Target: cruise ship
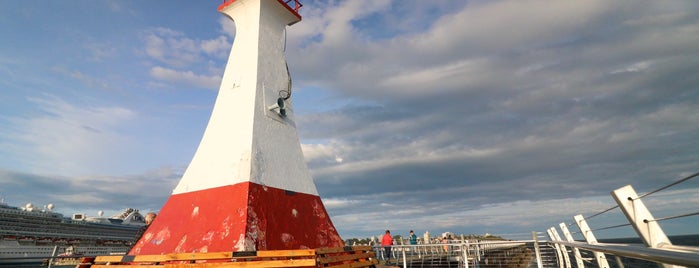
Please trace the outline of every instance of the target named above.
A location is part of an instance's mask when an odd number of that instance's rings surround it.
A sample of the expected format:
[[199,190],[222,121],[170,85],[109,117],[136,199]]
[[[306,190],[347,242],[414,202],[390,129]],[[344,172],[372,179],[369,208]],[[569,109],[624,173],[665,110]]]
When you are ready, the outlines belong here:
[[54,207],[51,203],[39,209],[30,203],[22,207],[13,207],[0,200],[0,265],[8,265],[24,263],[35,263],[44,261],[47,257],[65,254],[66,250],[74,254],[83,255],[106,255],[124,253],[128,251],[136,237],[145,225],[144,216],[136,209],[128,208],[121,213],[108,218],[103,216],[101,211],[98,217],[89,217],[81,213],[74,214],[68,217],[54,211]]

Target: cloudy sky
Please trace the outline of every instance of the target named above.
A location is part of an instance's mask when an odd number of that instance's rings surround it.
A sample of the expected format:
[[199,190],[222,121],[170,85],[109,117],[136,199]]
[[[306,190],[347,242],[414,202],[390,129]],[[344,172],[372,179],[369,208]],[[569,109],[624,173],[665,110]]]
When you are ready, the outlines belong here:
[[[562,222],[572,223],[574,214],[592,215],[616,205],[609,192],[630,183],[640,193],[646,193],[699,171],[699,1],[540,1],[536,0],[464,1],[373,0],[361,1],[305,1],[300,12],[304,20],[288,28],[287,55],[294,86],[294,104],[303,151],[323,201],[343,238],[375,236],[390,228],[396,234],[407,234],[407,230],[475,234],[492,233],[514,238],[531,238],[530,231],[543,231]],[[169,196],[192,157],[208,121],[235,32],[234,23],[216,11],[220,1],[75,1],[0,1],[0,198],[13,205],[54,203],[60,212],[113,213],[128,206],[156,212]],[[644,199],[657,218],[695,212],[699,204],[699,182],[693,179]],[[661,222],[668,234],[697,234],[696,217]],[[618,208],[589,220],[593,229],[626,223]],[[599,231],[598,236],[631,236],[631,227]]]

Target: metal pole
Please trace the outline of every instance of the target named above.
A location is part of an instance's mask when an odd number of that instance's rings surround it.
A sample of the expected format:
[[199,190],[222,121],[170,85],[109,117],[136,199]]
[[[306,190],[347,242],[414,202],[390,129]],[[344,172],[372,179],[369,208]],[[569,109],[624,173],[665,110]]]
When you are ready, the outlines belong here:
[[[571,264],[568,252],[565,246],[564,245],[560,245],[561,249],[561,253],[563,254],[564,260],[567,268],[571,268]],[[554,227],[551,227],[551,230],[557,242],[558,241],[562,241],[557,231]]]
[[[584,218],[582,214],[579,214],[573,217],[578,226],[581,232],[585,238],[588,244],[596,244],[598,243],[595,237]],[[593,255],[594,255],[600,268],[609,268],[609,265],[604,254],[593,250]]]
[[622,261],[621,260],[620,256],[616,256],[616,261],[619,268],[625,268],[625,267]]
[[[559,267],[563,267],[564,266],[563,259],[561,251],[561,246],[557,243],[553,243],[556,250],[557,260],[558,258],[558,263]],[[555,237],[553,235],[552,231],[553,227],[550,228],[546,230],[549,237],[550,241],[556,241]]]
[[[617,204],[643,241],[647,247],[656,248],[662,248],[668,246],[672,246],[672,244],[658,223],[642,201],[638,196],[636,192],[631,185],[628,185],[615,190],[611,194]],[[661,264],[665,267],[681,267],[679,266]]]
[[463,238],[463,235],[462,237],[462,246],[461,244],[462,250],[462,255],[464,263],[464,267],[467,268],[469,267],[468,258],[468,254],[469,246]]
[[58,246],[56,246],[58,245],[54,246],[51,256],[51,257],[48,262],[48,268],[51,268],[52,267],[52,263],[57,252]]
[[406,248],[403,239],[400,239],[402,251],[403,263],[403,268],[407,268],[406,250]]
[[538,240],[537,233],[536,231],[532,231],[532,239],[534,240],[535,256],[536,254],[537,267],[539,268],[543,268],[542,263],[541,257]]
[[[574,240],[565,223],[560,223],[559,225],[565,237],[568,242],[574,242]],[[582,268],[585,266],[584,265],[579,249],[575,247],[572,247],[573,249],[576,262],[578,268]]]

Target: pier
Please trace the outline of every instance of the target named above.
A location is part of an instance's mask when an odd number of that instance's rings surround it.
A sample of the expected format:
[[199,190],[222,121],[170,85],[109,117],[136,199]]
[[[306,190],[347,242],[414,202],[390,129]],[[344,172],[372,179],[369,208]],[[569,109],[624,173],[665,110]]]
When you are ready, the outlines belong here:
[[[556,227],[551,227],[543,231],[531,231],[531,239],[498,241],[455,239],[443,244],[437,243],[429,244],[407,245],[403,240],[399,240],[399,245],[392,246],[391,255],[386,257],[381,246],[375,245],[374,250],[380,264],[389,266],[408,267],[519,267],[524,268],[535,267],[539,268],[550,267],[568,268],[575,267],[699,267],[699,248],[697,241],[699,235],[691,235],[693,241],[684,245],[677,243],[673,244],[658,223],[664,221],[694,216],[698,216],[699,212],[692,212],[655,218],[642,199],[698,177],[699,173],[695,173],[642,195],[637,194],[632,186],[628,185],[612,191],[611,195],[618,205],[601,211],[590,216],[576,215],[572,217],[573,223],[562,222]],[[615,242],[606,242],[598,241],[594,234],[595,231],[617,228],[631,226],[636,230],[641,243]],[[623,214],[628,221],[617,225],[592,228],[588,221],[600,215],[614,212]],[[576,227],[579,231],[571,231]]]
[[[391,256],[385,256],[383,247],[377,245],[301,250],[269,250],[234,252],[189,253],[145,255],[86,256],[81,267],[103,267],[107,266],[138,267],[182,267],[183,261],[188,267],[372,267],[504,267],[540,268],[551,267],[699,267],[699,248],[697,242],[699,235],[691,235],[683,242],[674,242],[674,237],[667,237],[657,223],[687,217],[698,216],[698,211],[655,218],[642,200],[654,194],[699,176],[697,173],[639,196],[631,186],[624,186],[612,192],[612,197],[620,204],[589,216],[573,215],[573,223],[563,223],[542,231],[531,231],[531,239],[498,241],[457,238],[441,243],[420,243],[414,246],[400,239],[392,247]],[[635,225],[640,243],[617,240],[597,240],[594,235],[596,231],[617,228]],[[623,213],[629,222],[611,226],[594,227],[588,221],[605,213]],[[0,265],[19,260],[0,256]],[[36,258],[36,263],[55,256]]]

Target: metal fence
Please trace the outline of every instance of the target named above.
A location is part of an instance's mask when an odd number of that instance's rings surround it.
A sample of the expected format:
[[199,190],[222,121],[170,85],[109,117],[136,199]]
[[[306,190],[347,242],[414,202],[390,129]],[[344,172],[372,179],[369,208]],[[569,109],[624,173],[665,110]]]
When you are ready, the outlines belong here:
[[[611,195],[618,205],[587,217],[576,214],[573,218],[575,222],[570,224],[560,223],[558,228],[552,227],[543,232],[532,232],[532,240],[504,241],[474,240],[450,240],[443,243],[438,242],[414,245],[405,245],[403,240],[398,240],[399,245],[391,246],[389,255],[386,248],[378,245],[373,247],[380,263],[384,265],[408,267],[497,267],[527,268],[532,267],[540,268],[549,267],[600,267],[604,268],[647,267],[699,267],[699,247],[673,245],[657,222],[699,215],[699,212],[691,212],[655,219],[641,199],[699,176],[699,172],[642,195],[638,195],[632,186],[628,185],[613,191]],[[600,243],[596,238],[593,231],[632,225],[642,244]],[[589,226],[587,220],[619,208],[628,221],[622,224],[594,229]],[[580,234],[585,240],[576,240],[572,234]],[[577,226],[579,232],[570,232],[569,227]]]
[[[644,198],[699,176],[699,173],[696,173],[642,195],[638,195],[632,186],[628,185],[615,190],[610,194],[618,205],[586,217],[581,214],[573,216],[574,223],[560,223],[558,227],[551,227],[545,231],[549,238],[545,243],[551,244],[556,250],[557,267],[625,267],[623,259],[641,260],[643,264],[634,264],[634,267],[699,267],[699,246],[679,246],[673,244],[659,225],[659,221],[670,220],[699,215],[699,212],[689,212],[678,215],[672,215],[661,218],[655,218],[643,202]],[[642,243],[640,244],[600,243],[594,235],[594,231],[616,228],[625,226],[632,226]],[[593,229],[588,223],[589,219],[615,210],[618,208],[628,221],[621,224]],[[584,238],[584,242],[574,240],[573,233],[567,228],[577,226],[579,233]],[[540,233],[532,232],[533,239],[537,240]],[[560,230],[564,236],[558,235]],[[547,267],[541,265],[537,267]]]

